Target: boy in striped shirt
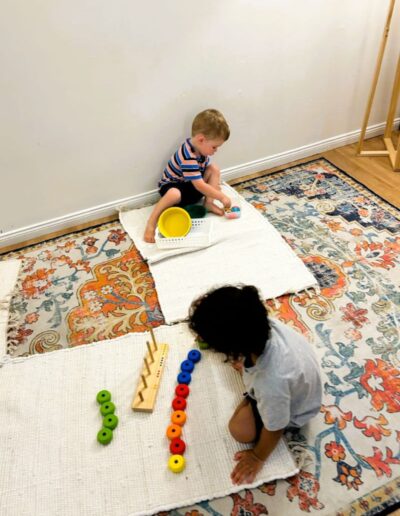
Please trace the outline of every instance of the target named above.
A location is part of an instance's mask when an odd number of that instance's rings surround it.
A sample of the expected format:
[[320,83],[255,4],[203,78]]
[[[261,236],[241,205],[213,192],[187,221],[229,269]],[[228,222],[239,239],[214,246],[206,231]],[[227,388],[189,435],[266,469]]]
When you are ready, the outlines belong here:
[[192,125],[192,137],[185,140],[168,162],[164,170],[158,185],[161,198],[155,206],[150,216],[145,229],[144,238],[145,242],[155,242],[155,231],[159,217],[164,210],[174,205],[183,206],[196,203],[204,197],[204,206],[210,211],[219,215],[224,215],[224,210],[212,202],[218,199],[226,209],[231,206],[231,200],[220,189],[220,169],[214,163],[210,163],[210,158],[229,137],[230,129],[223,115],[215,109],[208,109],[195,116]]

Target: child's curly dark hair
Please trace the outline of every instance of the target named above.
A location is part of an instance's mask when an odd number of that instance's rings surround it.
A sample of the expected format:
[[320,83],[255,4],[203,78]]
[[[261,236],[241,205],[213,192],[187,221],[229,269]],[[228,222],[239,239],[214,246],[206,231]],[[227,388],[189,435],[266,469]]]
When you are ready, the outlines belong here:
[[240,285],[236,286],[226,286],[214,289],[194,301],[189,310],[189,328],[214,350],[226,354],[228,360],[235,360],[248,357],[252,354],[260,356],[263,352],[270,333],[270,328],[267,311],[256,287],[248,285]]

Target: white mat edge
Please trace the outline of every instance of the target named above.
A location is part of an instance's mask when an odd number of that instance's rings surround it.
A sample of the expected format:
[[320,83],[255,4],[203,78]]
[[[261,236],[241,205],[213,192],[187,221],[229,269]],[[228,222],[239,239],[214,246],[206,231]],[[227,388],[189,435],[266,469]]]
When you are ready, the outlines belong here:
[[[183,505],[170,504],[154,508],[151,512],[146,511],[140,512],[130,513],[126,516],[154,516],[156,512],[173,510],[192,506],[204,501],[210,501],[237,493],[247,489],[253,489],[265,483],[271,482],[275,480],[282,480],[293,476],[299,473],[300,469],[296,468],[286,476],[273,477],[269,480],[256,480],[250,484],[245,484],[237,485],[232,489],[216,493],[209,498],[198,497],[190,500]],[[286,441],[284,441],[286,446],[287,446]]]

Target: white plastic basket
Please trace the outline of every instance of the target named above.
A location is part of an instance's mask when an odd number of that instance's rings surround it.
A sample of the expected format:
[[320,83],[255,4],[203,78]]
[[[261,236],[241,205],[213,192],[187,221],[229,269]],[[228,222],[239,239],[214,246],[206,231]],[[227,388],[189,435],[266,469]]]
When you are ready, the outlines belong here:
[[193,218],[191,228],[188,234],[184,237],[172,237],[168,238],[163,236],[157,227],[155,237],[156,244],[158,248],[172,248],[195,247],[205,247],[211,243],[212,219],[206,217],[204,218]]

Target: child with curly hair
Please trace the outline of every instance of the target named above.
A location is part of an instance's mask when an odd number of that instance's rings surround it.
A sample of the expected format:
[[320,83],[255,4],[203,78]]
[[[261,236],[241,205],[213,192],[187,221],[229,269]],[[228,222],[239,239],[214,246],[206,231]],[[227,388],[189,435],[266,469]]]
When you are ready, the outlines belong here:
[[322,388],[318,363],[311,346],[303,336],[287,326],[269,317],[258,291],[254,286],[224,286],[211,291],[193,302],[189,314],[189,325],[192,331],[213,350],[223,353],[236,369],[241,370],[246,390],[245,397],[235,410],[229,422],[229,431],[236,440],[242,443],[254,443],[252,448],[238,452],[234,458],[237,462],[231,474],[233,484],[252,483],[265,461],[274,449],[286,428],[291,427],[301,427],[319,412],[321,404]]

